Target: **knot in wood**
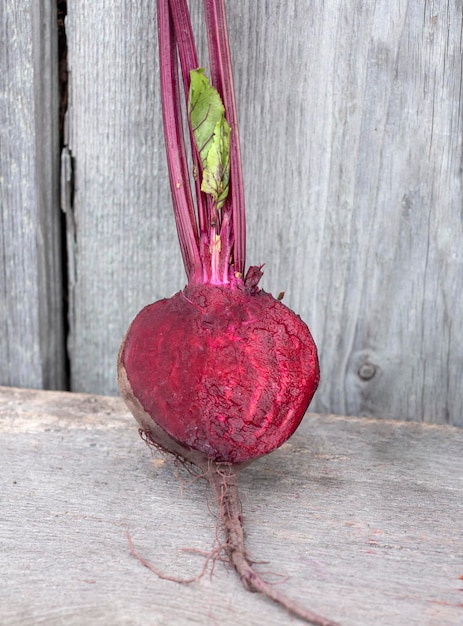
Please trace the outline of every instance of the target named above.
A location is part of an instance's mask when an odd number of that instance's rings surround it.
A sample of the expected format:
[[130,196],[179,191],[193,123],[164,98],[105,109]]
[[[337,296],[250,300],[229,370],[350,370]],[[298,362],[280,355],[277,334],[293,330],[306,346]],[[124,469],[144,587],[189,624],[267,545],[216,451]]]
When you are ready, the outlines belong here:
[[376,367],[374,364],[370,363],[367,362],[360,366],[358,373],[359,377],[363,380],[369,380],[373,378],[375,376],[376,372]]

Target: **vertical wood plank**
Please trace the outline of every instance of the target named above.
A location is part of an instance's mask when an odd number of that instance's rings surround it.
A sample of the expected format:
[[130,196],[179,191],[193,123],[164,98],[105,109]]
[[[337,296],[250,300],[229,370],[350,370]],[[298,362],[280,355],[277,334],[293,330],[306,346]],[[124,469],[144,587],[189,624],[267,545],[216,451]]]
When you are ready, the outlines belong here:
[[75,269],[75,283],[72,290],[70,351],[72,390],[106,389],[110,393],[116,393],[116,356],[123,334],[131,318],[145,304],[182,287],[181,263],[172,215],[165,169],[158,78],[155,3],[147,0],[135,3],[115,3],[111,0],[96,3],[86,0],[68,5],[67,30],[70,90],[69,127],[69,146],[75,165],[74,217],[76,244],[71,264]]
[[[285,289],[285,302],[308,322],[320,349],[322,382],[311,409],[315,410],[461,424],[463,357],[463,316],[460,295],[463,291],[462,166],[462,6],[458,1],[383,0],[373,3],[350,0],[272,2],[257,0],[251,3],[227,3],[242,142],[248,213],[248,263],[266,263],[262,286],[275,294]],[[154,2],[117,3],[107,0],[94,4],[86,0],[70,4],[68,24],[71,70],[70,138],[76,166],[75,219],[77,229],[75,311],[72,341],[73,389],[116,394],[115,361],[118,347],[128,323],[144,304],[173,293],[185,284],[168,194],[160,114]],[[200,30],[200,4],[192,3],[195,30]]]
[[1,220],[0,255],[0,380],[2,384],[42,388],[61,389],[65,384],[60,235],[58,108],[56,28],[55,3],[50,0],[36,0],[20,3],[8,0],[0,6],[0,192]]

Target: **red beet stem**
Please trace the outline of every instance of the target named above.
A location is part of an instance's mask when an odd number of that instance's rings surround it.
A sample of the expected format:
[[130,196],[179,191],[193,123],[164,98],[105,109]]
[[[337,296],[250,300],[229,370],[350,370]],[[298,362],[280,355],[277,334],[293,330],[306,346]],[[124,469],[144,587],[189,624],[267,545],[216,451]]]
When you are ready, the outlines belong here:
[[[188,110],[188,97],[190,85],[190,71],[197,69],[199,65],[189,12],[186,0],[170,0],[170,9],[172,17],[178,49],[186,104]],[[207,215],[206,200],[203,193],[201,193],[201,180],[199,174],[195,178],[195,185],[199,228],[199,232],[205,232],[207,229]],[[193,170],[198,173],[201,172],[202,167],[198,149],[194,140],[191,124],[189,124],[190,143],[192,150]]]
[[212,83],[220,94],[225,107],[227,121],[231,128],[230,147],[230,171],[231,189],[230,198],[233,228],[234,247],[233,252],[235,270],[244,276],[246,239],[245,224],[245,206],[240,147],[231,58],[224,0],[204,0],[207,33],[208,39],[211,76]]
[[158,0],[157,4],[158,14],[158,35],[164,130],[171,192],[177,229],[184,266],[189,280],[197,277],[201,265],[198,245],[199,241],[194,211],[194,205],[189,182],[189,176],[181,112],[175,35],[168,0]]

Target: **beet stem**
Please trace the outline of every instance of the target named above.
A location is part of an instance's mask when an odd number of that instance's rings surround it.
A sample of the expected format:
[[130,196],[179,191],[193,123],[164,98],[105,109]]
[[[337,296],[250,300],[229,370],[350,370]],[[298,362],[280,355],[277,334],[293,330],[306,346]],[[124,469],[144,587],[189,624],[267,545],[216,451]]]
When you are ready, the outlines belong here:
[[[198,69],[199,65],[193,32],[188,8],[186,0],[170,0],[170,9],[174,26],[185,96],[186,106],[188,110],[188,97],[190,86],[190,71]],[[195,185],[197,205],[197,210],[199,226],[199,233],[206,232],[207,226],[207,204],[206,199],[201,191],[201,178],[199,175],[202,169],[201,161],[198,149],[194,140],[193,132],[190,123],[188,123],[193,164],[193,169],[197,174],[195,177]]]
[[225,107],[227,121],[231,128],[230,147],[230,154],[231,206],[234,242],[233,254],[235,271],[244,275],[245,264],[246,242],[245,208],[244,189],[240,145],[230,49],[224,0],[204,0],[205,14],[212,84],[217,88]]
[[239,575],[244,587],[249,591],[256,591],[269,598],[284,608],[290,613],[315,626],[339,626],[339,624],[303,607],[288,597],[262,578],[253,568],[246,555],[242,519],[242,509],[238,491],[238,476],[236,468],[229,464],[212,464],[207,474],[208,479],[215,493],[219,508],[219,517],[223,525],[226,541],[225,547],[231,563]]
[[201,266],[199,251],[199,240],[194,210],[194,206],[189,179],[189,174],[181,111],[176,41],[173,22],[168,0],[157,0],[158,24],[158,36],[164,131],[171,192],[178,235],[185,269],[189,280],[198,273]]

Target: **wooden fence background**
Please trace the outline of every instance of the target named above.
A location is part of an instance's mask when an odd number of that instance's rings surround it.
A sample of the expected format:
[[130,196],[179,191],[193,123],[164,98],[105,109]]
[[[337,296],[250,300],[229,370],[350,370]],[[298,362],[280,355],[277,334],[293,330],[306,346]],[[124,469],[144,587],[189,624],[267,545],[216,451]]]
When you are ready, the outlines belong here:
[[[316,411],[463,425],[463,203],[462,198],[463,10],[461,0],[252,0],[228,0],[228,12],[240,124],[248,211],[248,264],[265,263],[264,289],[275,293],[286,291],[285,302],[308,322],[319,347],[323,380],[311,408]],[[170,206],[161,123],[154,0],[67,0],[3,0],[0,9],[0,195],[2,223],[0,245],[0,384],[117,394],[115,365],[118,348],[129,322],[143,305],[181,289],[185,282]],[[57,3],[61,18],[66,11],[68,106],[60,159]],[[193,21],[201,41],[200,58],[206,62],[200,0],[192,0]]]

